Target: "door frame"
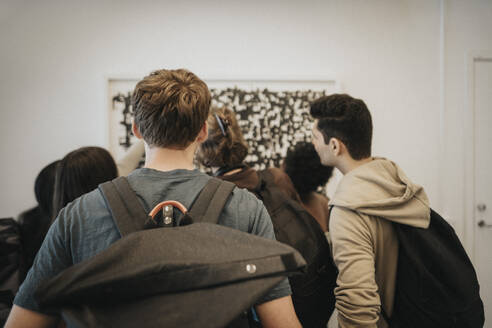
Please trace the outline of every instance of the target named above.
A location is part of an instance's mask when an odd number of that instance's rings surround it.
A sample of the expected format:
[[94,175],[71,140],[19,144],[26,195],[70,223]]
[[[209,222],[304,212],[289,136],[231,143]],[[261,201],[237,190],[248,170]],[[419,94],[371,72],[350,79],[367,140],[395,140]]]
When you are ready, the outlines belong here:
[[471,147],[468,147],[466,141],[464,144],[464,184],[465,188],[464,201],[464,213],[465,223],[464,225],[465,247],[473,263],[475,259],[475,234],[476,230],[475,213],[475,205],[476,201],[475,188],[475,180],[476,176],[475,167],[475,155],[476,151],[475,132],[475,103],[474,99],[475,83],[475,72],[474,68],[476,62],[485,61],[492,61],[492,50],[481,50],[470,52],[466,55],[465,88],[466,93],[464,111],[464,140],[472,140]]

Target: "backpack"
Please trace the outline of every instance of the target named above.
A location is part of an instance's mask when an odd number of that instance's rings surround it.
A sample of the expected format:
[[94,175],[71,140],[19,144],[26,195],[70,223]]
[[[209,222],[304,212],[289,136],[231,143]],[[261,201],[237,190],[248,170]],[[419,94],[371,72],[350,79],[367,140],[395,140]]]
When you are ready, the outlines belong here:
[[20,279],[19,271],[22,263],[22,247],[20,235],[20,228],[17,222],[12,218],[2,218],[0,221],[0,327],[5,323],[11,309],[14,297],[19,287]]
[[330,247],[326,238],[318,223],[300,203],[290,198],[275,184],[273,175],[266,170],[258,172],[259,182],[254,192],[263,202],[272,220],[277,240],[291,246],[301,253],[308,264],[303,274],[289,277],[292,293],[292,298],[297,316],[304,327],[321,327],[325,328],[333,312],[335,304],[334,290],[338,272],[333,260]]
[[399,240],[398,268],[393,312],[390,319],[383,311],[383,315],[391,327],[448,328],[452,327],[467,328],[481,328],[484,324],[484,309],[479,293],[479,285],[474,268],[454,230],[439,214],[431,210],[429,227],[425,229],[394,223],[393,224]]
[[[244,312],[288,275],[299,271],[305,264],[300,254],[290,247],[281,243],[217,224],[221,212],[235,185],[212,178],[201,191],[189,212],[178,201],[166,201],[159,204],[147,215],[136,195],[123,176],[99,186],[122,237],[108,248],[90,259],[72,266],[39,286],[35,295],[43,310],[61,312],[68,325],[85,327],[246,327],[250,324]],[[176,207],[185,213],[181,220],[175,220],[172,212]]]

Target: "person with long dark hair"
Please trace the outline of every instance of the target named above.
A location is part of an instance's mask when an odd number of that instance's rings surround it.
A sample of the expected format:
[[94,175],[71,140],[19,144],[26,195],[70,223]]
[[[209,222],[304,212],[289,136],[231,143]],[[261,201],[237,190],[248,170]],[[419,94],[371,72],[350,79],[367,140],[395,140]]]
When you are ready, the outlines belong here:
[[108,151],[100,147],[82,147],[69,153],[59,162],[57,170],[53,203],[53,219],[58,215],[59,211],[69,203],[82,195],[91,191],[98,187],[99,184],[113,179],[118,176],[118,171],[114,159]]
[[20,282],[21,284],[31,266],[49,228],[51,220],[53,216],[53,197],[55,185],[56,170],[60,161],[58,160],[51,163],[42,169],[35,180],[34,190],[37,206],[21,213],[19,216],[18,221],[21,233],[22,249],[23,258],[21,262],[20,271]]
[[42,169],[36,178],[34,188],[37,205],[21,213],[17,220],[10,218],[0,218],[0,225],[0,326],[3,326],[12,306],[13,299],[20,285],[24,280],[44,239],[50,225],[52,209],[55,174],[58,161],[48,165]]

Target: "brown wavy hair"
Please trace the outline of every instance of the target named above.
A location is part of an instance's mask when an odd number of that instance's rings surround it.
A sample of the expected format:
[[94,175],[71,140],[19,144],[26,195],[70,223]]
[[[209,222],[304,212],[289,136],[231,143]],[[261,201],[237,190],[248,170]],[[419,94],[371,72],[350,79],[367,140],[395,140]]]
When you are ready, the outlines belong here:
[[194,74],[184,69],[170,70],[156,70],[136,84],[132,100],[133,104],[135,125],[145,141],[151,146],[183,149],[196,139],[208,116],[211,102],[211,94],[206,84]]
[[242,164],[248,153],[248,146],[244,138],[241,130],[239,126],[234,112],[227,108],[224,107],[220,108],[212,108],[211,112],[208,118],[208,139],[200,145],[197,154],[197,160],[206,167],[232,167],[236,165]]

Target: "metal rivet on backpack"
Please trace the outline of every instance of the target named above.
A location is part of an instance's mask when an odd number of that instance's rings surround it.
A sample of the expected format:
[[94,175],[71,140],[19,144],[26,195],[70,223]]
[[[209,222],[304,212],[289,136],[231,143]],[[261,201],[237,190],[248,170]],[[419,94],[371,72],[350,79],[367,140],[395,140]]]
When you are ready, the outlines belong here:
[[163,207],[163,212],[164,216],[172,216],[173,212],[173,206],[171,205],[167,205]]
[[164,224],[168,225],[172,223],[172,218],[170,217],[165,217],[164,220]]
[[247,264],[246,267],[246,271],[251,274],[255,273],[256,271],[256,265],[254,264]]
[[171,205],[167,205],[162,208],[163,215],[163,221],[165,225],[170,225],[173,221],[173,206]]

